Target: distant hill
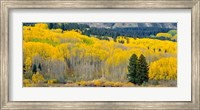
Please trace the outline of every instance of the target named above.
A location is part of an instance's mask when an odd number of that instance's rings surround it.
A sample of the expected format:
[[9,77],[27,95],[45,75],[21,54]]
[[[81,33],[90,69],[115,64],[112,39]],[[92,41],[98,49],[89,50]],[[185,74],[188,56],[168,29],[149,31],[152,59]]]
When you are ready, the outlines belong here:
[[96,22],[92,23],[79,23],[82,24],[86,24],[90,26],[90,27],[101,28],[113,29],[116,28],[138,28],[136,27],[143,28],[147,27],[160,28],[164,28],[173,29],[177,29],[177,24],[175,23],[101,23]]

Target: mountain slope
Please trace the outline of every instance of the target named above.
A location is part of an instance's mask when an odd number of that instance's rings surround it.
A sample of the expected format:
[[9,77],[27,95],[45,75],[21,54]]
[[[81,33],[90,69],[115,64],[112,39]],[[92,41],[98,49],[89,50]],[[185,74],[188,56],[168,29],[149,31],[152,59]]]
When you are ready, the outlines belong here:
[[99,23],[93,22],[95,23],[80,23],[82,24],[86,24],[90,26],[90,27],[103,28],[126,28],[137,27],[141,27],[139,28],[144,27],[153,27],[162,28],[177,29],[177,24],[175,23]]

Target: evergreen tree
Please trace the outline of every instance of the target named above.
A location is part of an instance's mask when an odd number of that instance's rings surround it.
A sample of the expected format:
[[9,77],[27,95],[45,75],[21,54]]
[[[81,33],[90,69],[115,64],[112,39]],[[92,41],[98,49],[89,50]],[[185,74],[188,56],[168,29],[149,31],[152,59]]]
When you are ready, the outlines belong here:
[[40,70],[41,72],[42,70],[42,68],[40,62],[38,67]]
[[128,70],[129,72],[127,76],[128,76],[128,81],[136,84],[138,81],[137,77],[138,73],[138,58],[136,54],[134,54],[130,57],[129,62]]
[[139,79],[138,83],[139,85],[143,83],[144,82],[148,82],[148,72],[149,68],[148,70],[148,65],[146,61],[146,59],[143,54],[141,54],[138,61],[138,69],[139,73],[138,78]]
[[37,71],[37,67],[35,63],[33,66],[33,67],[32,71],[35,75]]
[[133,83],[136,84],[140,85],[144,82],[148,82],[148,65],[146,61],[146,58],[142,55],[140,55],[139,60],[136,54],[133,54],[129,60],[129,64],[128,69],[129,73],[128,74],[128,81]]

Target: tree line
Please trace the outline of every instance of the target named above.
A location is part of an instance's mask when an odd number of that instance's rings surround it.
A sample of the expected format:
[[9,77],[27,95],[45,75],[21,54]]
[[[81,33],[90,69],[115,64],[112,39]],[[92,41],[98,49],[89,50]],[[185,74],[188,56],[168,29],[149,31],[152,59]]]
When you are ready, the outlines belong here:
[[[119,28],[112,28],[114,29],[108,28],[102,28],[90,27],[90,26],[86,24],[70,23],[47,23],[49,29],[62,29],[63,31],[70,30],[79,30],[83,33],[82,34],[89,36],[95,36],[100,39],[109,40],[108,37],[113,37],[111,38],[115,39],[119,36],[124,36],[138,38],[149,38],[163,40],[171,40],[171,39],[164,36],[160,37],[153,37],[151,36],[156,36],[157,33],[166,33],[171,30],[170,28],[166,28],[152,27],[137,27]],[[25,23],[22,25],[27,26],[33,26],[36,24],[34,23]],[[172,41],[177,41],[173,39]]]

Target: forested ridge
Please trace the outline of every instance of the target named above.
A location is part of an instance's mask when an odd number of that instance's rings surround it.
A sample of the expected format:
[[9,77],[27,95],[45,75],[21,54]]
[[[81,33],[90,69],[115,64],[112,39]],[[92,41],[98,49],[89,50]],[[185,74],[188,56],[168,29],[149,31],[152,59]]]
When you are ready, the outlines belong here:
[[[84,23],[47,23],[49,29],[62,29],[63,31],[72,30],[72,29],[76,30],[80,30],[82,33],[83,34],[89,36],[94,36],[97,38],[105,40],[109,40],[108,36],[109,37],[112,37],[115,41],[118,36],[124,36],[134,38],[147,38],[163,40],[168,40],[176,42],[177,41],[176,37],[176,30],[172,29],[174,28],[162,27],[164,28],[156,27],[121,27],[111,28],[103,27],[99,28],[95,27],[91,27],[88,25]],[[24,23],[24,26],[33,26],[36,24],[34,23]],[[171,34],[172,31],[175,32],[175,34]],[[159,35],[156,34],[159,33],[163,33]],[[142,24],[141,22],[140,24]],[[169,36],[170,35],[172,36]]]
[[[81,30],[77,29],[65,30],[58,28],[49,28],[49,24],[38,23],[40,24],[28,25],[23,26],[23,72],[24,86],[33,86],[36,84],[44,83],[49,85],[54,83],[63,84],[83,86],[134,86],[135,84],[128,79],[129,69],[131,58],[133,54],[137,56],[138,71],[141,70],[140,62],[146,66],[147,72],[147,80],[142,81],[141,84],[146,83],[149,81],[155,81],[157,84],[157,81],[176,81],[177,77],[177,42],[171,41],[172,38],[178,34],[173,30],[166,33],[156,33],[156,37],[165,37],[171,39],[169,40],[163,40],[148,38],[140,38],[134,37],[120,36],[120,35],[115,38],[111,37],[107,37],[107,39],[100,39],[95,36],[90,35],[90,36],[85,35]],[[139,74],[140,72],[136,72]]]

